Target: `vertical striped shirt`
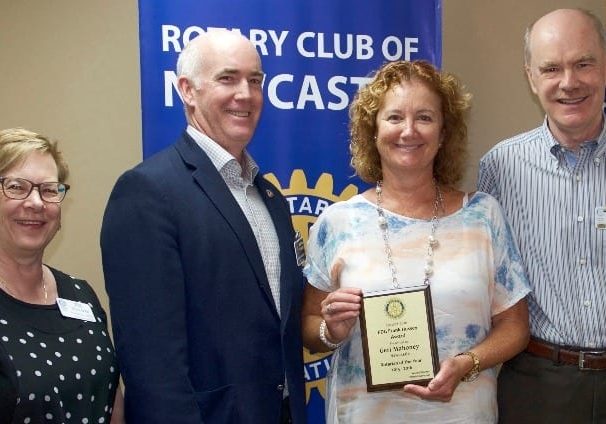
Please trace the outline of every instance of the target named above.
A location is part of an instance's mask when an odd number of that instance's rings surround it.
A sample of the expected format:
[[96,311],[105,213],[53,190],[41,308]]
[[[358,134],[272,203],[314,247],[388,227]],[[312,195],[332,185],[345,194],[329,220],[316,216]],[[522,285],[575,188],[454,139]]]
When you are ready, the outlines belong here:
[[594,348],[606,348],[606,228],[599,228],[597,217],[606,209],[606,125],[597,140],[584,143],[574,161],[569,160],[570,152],[565,151],[553,137],[545,120],[542,126],[499,143],[484,156],[480,163],[478,189],[491,194],[499,200],[515,234],[533,291],[529,297],[530,325],[532,335],[556,344]]

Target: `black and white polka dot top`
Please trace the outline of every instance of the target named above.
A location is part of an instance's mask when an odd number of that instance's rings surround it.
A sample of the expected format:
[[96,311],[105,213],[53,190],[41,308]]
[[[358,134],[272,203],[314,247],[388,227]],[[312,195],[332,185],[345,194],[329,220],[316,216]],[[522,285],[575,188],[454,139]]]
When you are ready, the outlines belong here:
[[119,375],[114,350],[108,335],[106,316],[93,290],[85,281],[76,279],[51,268],[56,281],[59,297],[84,302],[91,306],[97,322],[89,322],[62,316],[57,305],[38,305],[21,302],[0,289],[0,423],[109,423]]

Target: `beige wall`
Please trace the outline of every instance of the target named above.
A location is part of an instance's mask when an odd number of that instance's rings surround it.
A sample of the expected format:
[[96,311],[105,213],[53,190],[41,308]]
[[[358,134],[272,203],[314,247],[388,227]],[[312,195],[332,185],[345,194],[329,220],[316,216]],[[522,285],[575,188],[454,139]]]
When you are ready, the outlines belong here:
[[120,173],[141,160],[141,140],[137,1],[133,0],[26,0],[22,1],[0,0],[0,128],[22,126],[58,139],[70,167],[70,182],[72,187],[63,205],[63,224],[61,230],[46,252],[45,262],[89,281],[106,304],[102,275],[98,237],[103,210],[113,184]]
[[[141,160],[141,135],[137,0],[0,0],[0,128],[23,126],[58,139],[71,167],[70,182],[73,186],[63,207],[63,228],[47,251],[46,262],[90,281],[105,303],[98,238],[102,213],[112,186],[118,175]],[[469,189],[474,187],[478,158],[500,139],[534,126],[542,119],[542,113],[530,94],[522,72],[522,36],[525,26],[535,17],[552,8],[570,6],[585,7],[606,20],[606,2],[602,0],[506,0],[502,1],[472,0],[444,0],[443,23],[443,65],[462,79],[474,96],[470,125],[471,150],[469,171],[463,186]]]

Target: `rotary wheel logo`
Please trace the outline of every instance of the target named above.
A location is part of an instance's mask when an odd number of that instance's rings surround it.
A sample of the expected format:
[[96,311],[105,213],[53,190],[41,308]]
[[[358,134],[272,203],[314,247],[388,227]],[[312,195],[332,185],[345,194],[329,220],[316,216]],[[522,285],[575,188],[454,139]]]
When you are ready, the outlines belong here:
[[[289,187],[283,188],[277,178],[272,172],[263,176],[276,187],[287,199],[289,206],[294,229],[300,233],[306,245],[310,227],[323,210],[331,204],[340,201],[347,200],[358,193],[358,188],[350,183],[340,194],[333,194],[334,184],[332,175],[327,173],[321,174],[314,187],[309,187],[304,171],[300,169],[292,171]],[[308,403],[313,389],[318,390],[324,399],[326,397],[325,388],[325,378],[330,365],[330,353],[312,354],[305,348],[304,352],[306,387],[306,398]]]
[[337,196],[333,192],[334,187],[332,175],[327,173],[321,174],[314,187],[310,188],[303,170],[297,169],[292,172],[290,180],[290,186],[287,188],[283,188],[274,174],[270,173],[263,175],[267,180],[277,187],[286,198],[289,204],[294,228],[302,235],[305,243],[307,243],[309,228],[324,209],[333,203],[346,200],[350,198],[358,193],[358,188],[354,185],[350,184]]
[[387,315],[391,318],[396,319],[400,318],[405,312],[405,307],[402,301],[396,298],[388,300],[385,306],[385,311]]

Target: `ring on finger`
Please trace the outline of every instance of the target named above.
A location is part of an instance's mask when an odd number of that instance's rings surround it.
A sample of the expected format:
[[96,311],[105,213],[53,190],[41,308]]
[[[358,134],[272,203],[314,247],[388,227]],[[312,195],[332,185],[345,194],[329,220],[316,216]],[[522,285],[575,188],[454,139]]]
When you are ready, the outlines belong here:
[[331,314],[332,312],[332,305],[333,307],[332,303],[329,303],[326,308],[328,314]]

